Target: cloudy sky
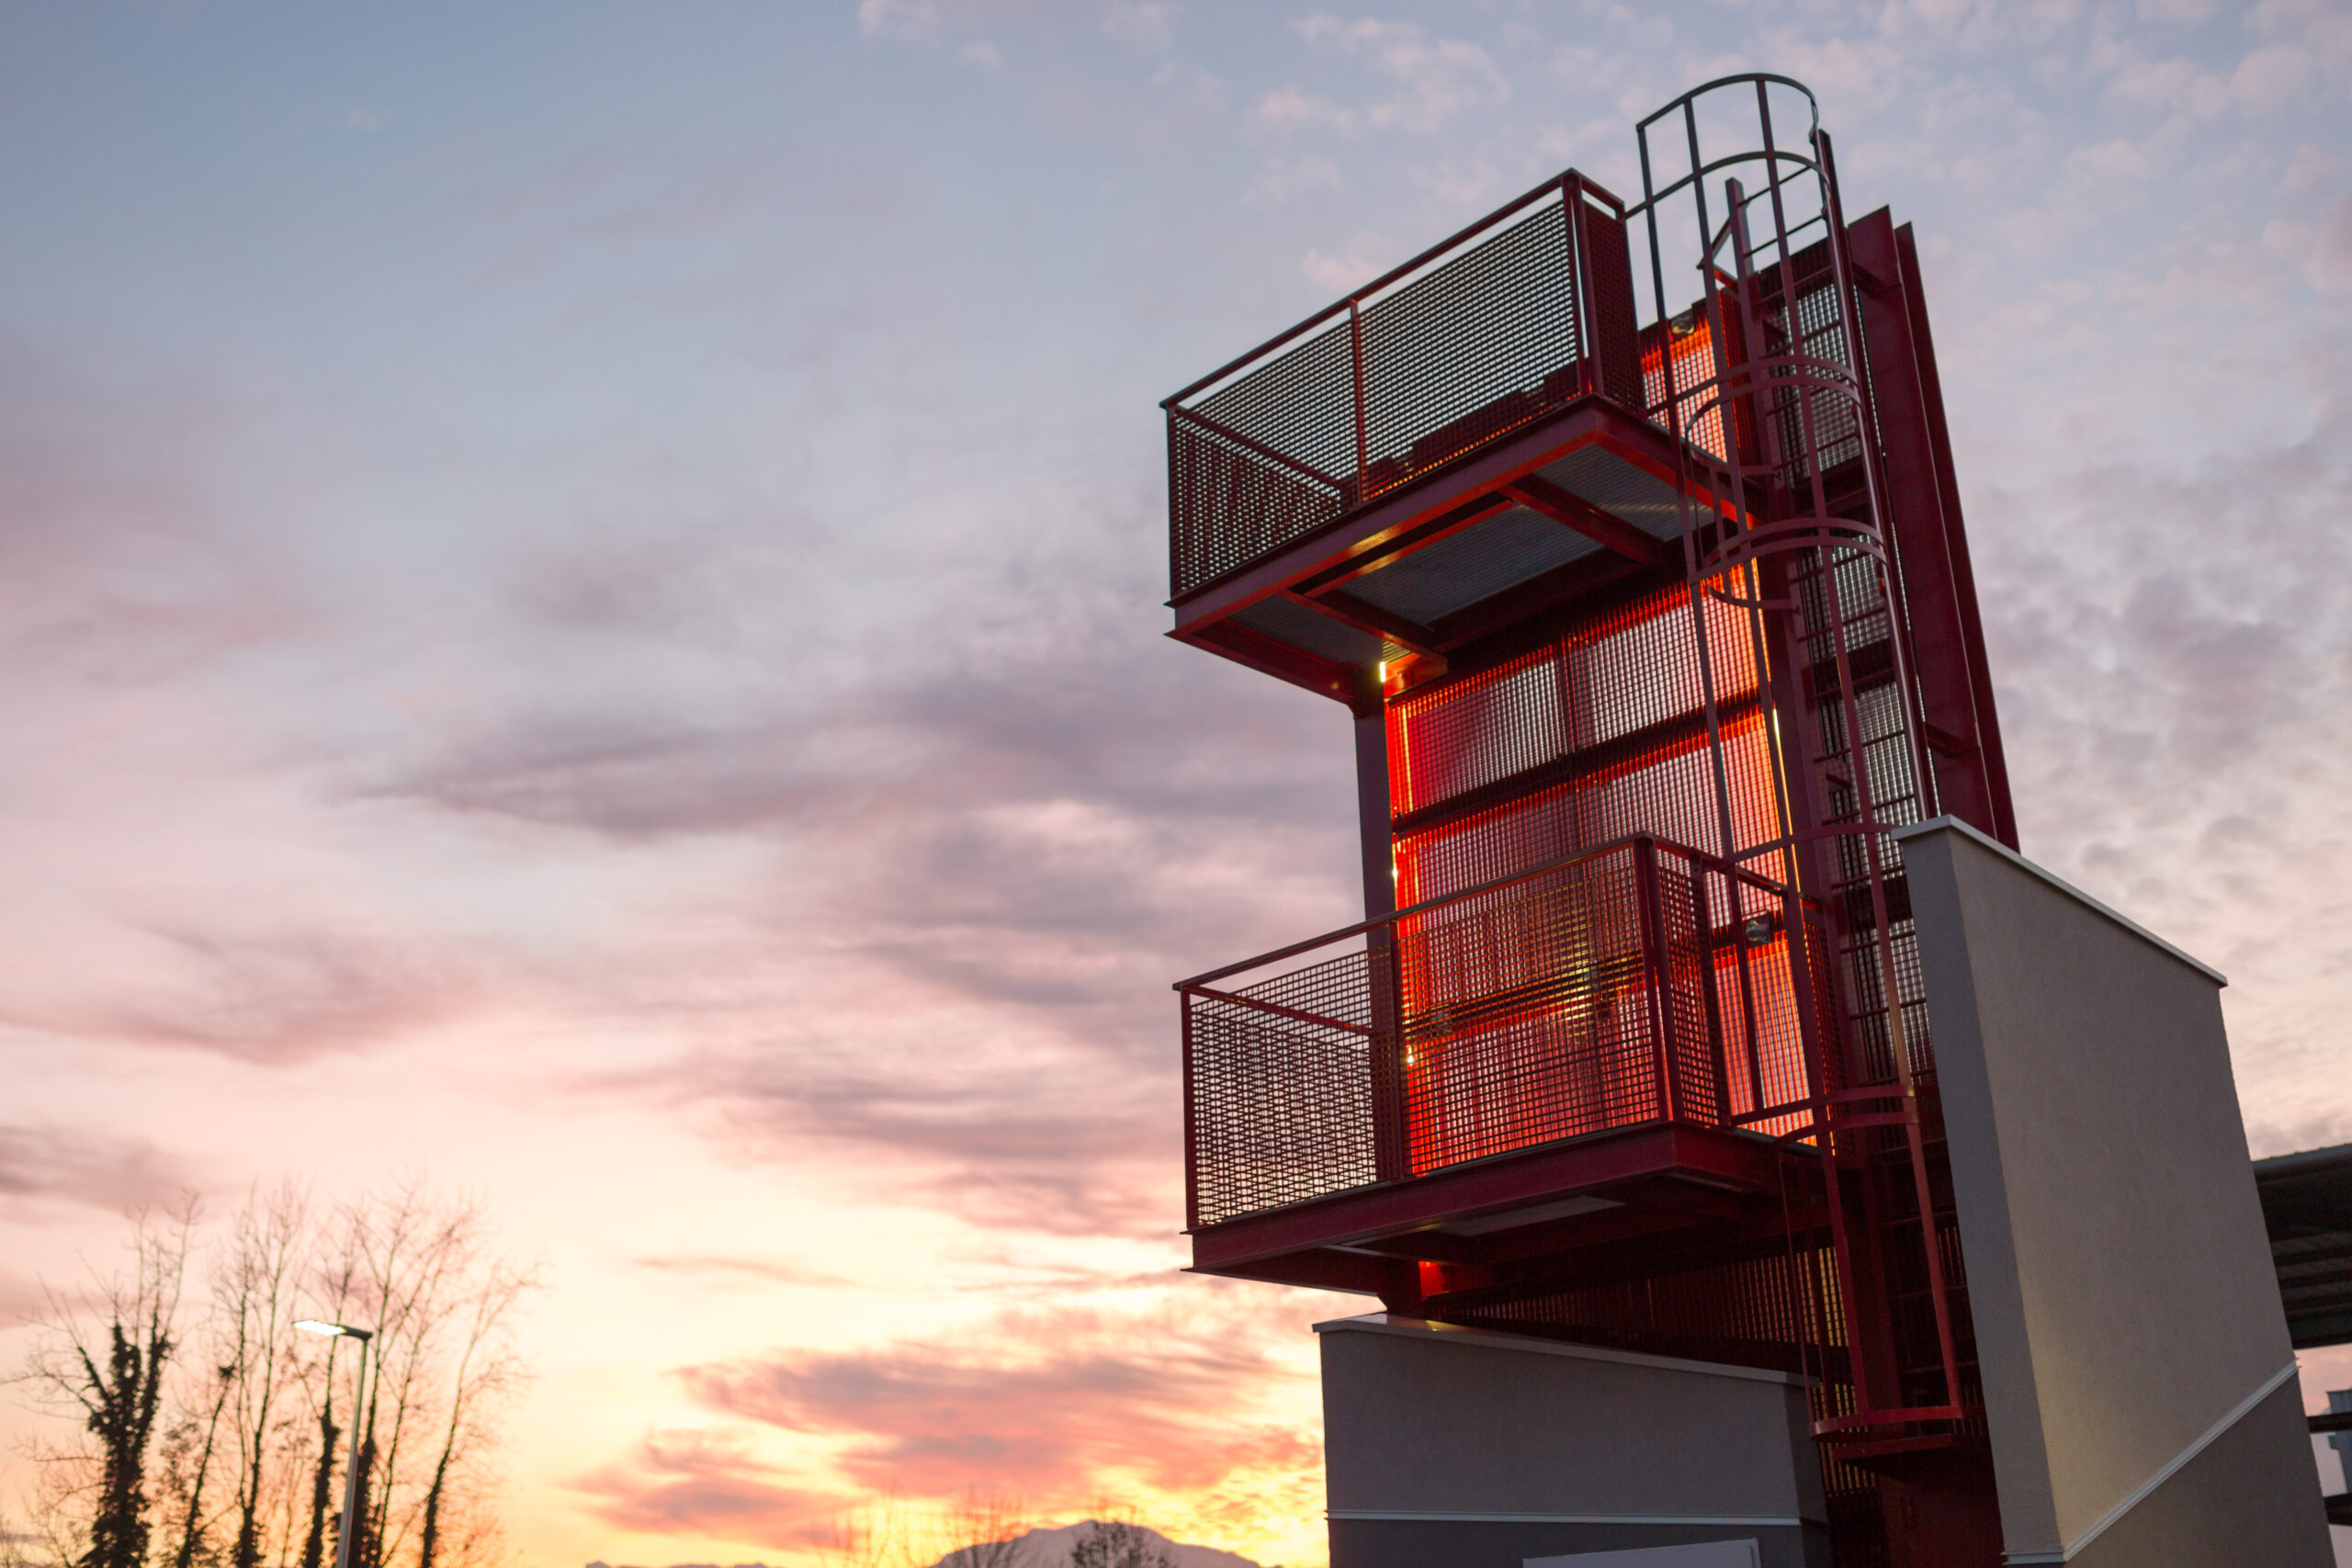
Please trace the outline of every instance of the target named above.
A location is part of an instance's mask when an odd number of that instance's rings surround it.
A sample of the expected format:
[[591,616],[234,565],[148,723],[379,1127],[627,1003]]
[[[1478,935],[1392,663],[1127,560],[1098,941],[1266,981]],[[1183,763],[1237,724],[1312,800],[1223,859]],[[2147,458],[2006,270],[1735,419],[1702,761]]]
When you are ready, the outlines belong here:
[[[1849,212],[1890,202],[1918,228],[2027,853],[2219,965],[2255,1152],[2352,1140],[2352,849],[2342,804],[2352,744],[2352,17],[2335,0],[1396,5],[1372,13],[1113,0],[324,7],[165,4],[0,8],[0,1322],[114,1244],[124,1203],[294,1173],[331,1197],[416,1172],[480,1195],[549,1280],[531,1322],[540,1377],[513,1426],[514,1535],[533,1562],[779,1560],[845,1496],[1016,1487],[1048,1513],[1122,1498],[1175,1533],[1299,1564],[1320,1559],[1320,1475],[1308,1324],[1353,1300],[1182,1278],[1171,978],[1353,919],[1349,746],[1340,709],[1165,640],[1160,395],[1565,164],[1632,191],[1632,120],[1710,75],[1765,67],[1809,81],[1838,141]],[[2307,1389],[2352,1382],[2352,1359],[2313,1359]]]

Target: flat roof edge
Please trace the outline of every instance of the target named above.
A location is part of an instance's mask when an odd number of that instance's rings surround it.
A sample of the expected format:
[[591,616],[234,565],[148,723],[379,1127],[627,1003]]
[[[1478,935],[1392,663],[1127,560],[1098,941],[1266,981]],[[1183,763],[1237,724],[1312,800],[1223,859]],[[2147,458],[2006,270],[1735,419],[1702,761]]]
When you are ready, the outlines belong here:
[[2213,981],[2220,987],[2230,984],[2222,973],[2111,908],[1959,818],[1946,815],[1892,830],[1890,836],[1897,844],[1938,831],[1952,830],[2064,894]]
[[2258,1180],[2265,1178],[2282,1180],[2308,1175],[2352,1173],[2352,1143],[2307,1150],[2289,1152],[2256,1159],[2253,1164]]
[[1602,1361],[1666,1371],[1808,1387],[1813,1380],[1801,1375],[1765,1369],[1654,1355],[1537,1337],[1377,1313],[1313,1324],[1314,1333],[1359,1332],[1485,1346],[1493,1348]]

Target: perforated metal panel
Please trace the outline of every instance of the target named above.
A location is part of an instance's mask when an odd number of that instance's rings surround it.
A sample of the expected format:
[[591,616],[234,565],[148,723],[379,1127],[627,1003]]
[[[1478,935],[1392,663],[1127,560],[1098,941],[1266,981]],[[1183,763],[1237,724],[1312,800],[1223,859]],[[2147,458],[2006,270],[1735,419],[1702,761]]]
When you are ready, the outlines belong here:
[[1579,1134],[1661,1118],[1667,1111],[1654,1032],[1665,1024],[1645,961],[1640,894],[1632,855],[1582,863],[1509,897],[1474,898],[1399,924],[1405,1022],[1404,1074],[1409,1166],[1417,1173]]
[[1267,1006],[1203,995],[1186,998],[1186,1042],[1192,1170],[1191,1223],[1198,1226],[1365,1185],[1376,1179],[1373,1090],[1375,1055],[1366,953],[1359,948],[1241,988],[1235,995]]
[[1206,582],[1297,540],[1340,514],[1343,508],[1341,487],[1267,459],[1220,433],[1170,418],[1169,438],[1171,579],[1182,586]]
[[[1731,454],[1725,441],[1723,400],[1715,380],[1724,366],[1714,330],[1703,307],[1695,305],[1689,312],[1643,330],[1642,353],[1645,411],[1655,423],[1679,431],[1685,440],[1722,462]],[[1738,360],[1737,319],[1736,313],[1726,318],[1725,334],[1733,337],[1732,362]]]
[[1449,896],[1574,853],[1585,846],[1577,833],[1576,791],[1565,781],[1428,828],[1397,835],[1394,847],[1398,898],[1408,903]]
[[1394,808],[1402,815],[1546,764],[1562,755],[1566,731],[1556,649],[1546,648],[1391,706],[1387,729]]
[[[1529,786],[1456,818],[1407,827],[1395,841],[1399,897],[1406,901],[1442,897],[1628,835],[1645,832],[1721,854],[1725,851],[1690,594],[1676,587],[1567,624],[1555,642],[1496,669],[1439,683],[1392,703],[1388,721],[1392,807],[1398,818],[1413,818],[1475,790],[1495,791],[1516,776]],[[1761,709],[1756,705],[1757,672],[1748,611],[1702,596],[1731,804],[1735,853],[1777,837],[1778,804]]]
[[[1522,198],[1445,247],[1373,284],[1218,378],[1170,399],[1172,591],[1180,597],[1296,538],[1331,514],[1372,501],[1592,391],[1639,404],[1629,261],[1622,220],[1580,176],[1570,175]],[[1585,258],[1596,298],[1584,298],[1568,200],[1583,206]]]
[[1519,216],[1473,247],[1364,305],[1362,313],[1369,455],[1374,462],[1399,459],[1412,472],[1433,467],[1481,444],[1568,395],[1568,387],[1545,382],[1577,361],[1577,305],[1569,242],[1561,205],[1549,200]]
[[[1571,744],[1578,749],[1596,747],[1678,720],[1697,722],[1707,695],[1701,671],[1701,652],[1688,592],[1679,586],[1653,593],[1626,607],[1579,620],[1562,637],[1573,717]],[[1718,705],[1730,705],[1753,694],[1758,679],[1748,614],[1716,598],[1702,596],[1699,610],[1707,632],[1706,649]]]
[[1537,1332],[1599,1343],[1636,1343],[1649,1348],[1679,1341],[1688,1353],[1711,1351],[1716,1359],[1805,1371],[1801,1348],[1815,1340],[1816,1326],[1802,1303],[1836,1288],[1834,1257],[1825,1246],[1798,1249],[1549,1292],[1473,1292],[1448,1299],[1446,1320],[1489,1327]]
[[1190,405],[1193,419],[1178,421],[1178,428],[1201,428],[1210,423],[1259,445],[1333,482],[1342,482],[1358,468],[1355,413],[1356,354],[1351,321],[1342,315],[1286,345],[1282,353]]
[[[1597,842],[1635,831],[1652,832],[1720,853],[1721,825],[1715,788],[1714,765],[1702,732],[1646,750],[1583,781],[1577,793],[1577,831]],[[1723,762],[1733,784],[1733,830],[1741,848],[1773,837],[1774,804],[1762,715],[1752,710],[1723,727]]]
[[1629,406],[1641,406],[1643,400],[1630,252],[1625,221],[1598,204],[1586,199],[1581,212],[1586,232],[1587,285],[1593,296],[1590,341],[1600,369],[1600,389],[1611,398]]
[[[1751,292],[1747,318],[1770,354],[1784,353],[1792,342],[1806,359],[1853,370],[1827,243],[1818,243],[1798,253],[1789,266],[1758,274]],[[1782,386],[1767,392],[1762,416],[1770,429],[1782,482],[1793,488],[1804,486],[1816,470],[1826,472],[1857,459],[1862,455],[1860,410],[1846,400],[1802,399],[1793,388]]]

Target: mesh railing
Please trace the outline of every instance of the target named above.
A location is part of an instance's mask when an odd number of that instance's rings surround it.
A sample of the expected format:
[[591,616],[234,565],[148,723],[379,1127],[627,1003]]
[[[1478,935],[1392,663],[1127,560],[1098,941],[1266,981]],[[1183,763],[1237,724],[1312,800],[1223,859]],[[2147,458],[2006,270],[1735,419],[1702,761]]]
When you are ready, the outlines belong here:
[[[1670,1122],[1785,1134],[1810,1126],[1815,1098],[1830,1087],[1835,1057],[1812,1024],[1819,977],[1793,973],[1791,952],[1817,952],[1822,931],[1814,912],[1759,877],[1665,840],[1643,835],[1183,983],[1190,1222],[1195,1228],[1379,1183],[1414,1179],[1468,1162],[1615,1128]],[[1796,909],[1802,936],[1792,943],[1785,923]]]
[[1644,400],[1622,203],[1572,172],[1535,190],[1272,342],[1168,400],[1171,588],[1181,597],[1297,540],[1325,523],[1528,423],[1575,397],[1600,391],[1637,409]]

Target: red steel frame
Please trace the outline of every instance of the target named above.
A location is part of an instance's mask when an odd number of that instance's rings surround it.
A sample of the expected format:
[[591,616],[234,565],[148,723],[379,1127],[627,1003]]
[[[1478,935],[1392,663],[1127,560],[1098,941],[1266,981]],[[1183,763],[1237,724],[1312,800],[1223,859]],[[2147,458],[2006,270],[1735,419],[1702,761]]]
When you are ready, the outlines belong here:
[[[1644,199],[1630,209],[1570,171],[1167,400],[1178,635],[1348,702],[1356,710],[1367,921],[1183,983],[1188,1208],[1198,1267],[1245,1277],[1369,1290],[1422,1314],[1772,1363],[1778,1343],[1816,1379],[1816,1431],[1839,1524],[1838,1562],[1978,1562],[1997,1551],[1966,1300],[1906,892],[1889,829],[1944,809],[2015,845],[2015,827],[1913,243],[1882,211],[1849,225],[1811,94],[1787,78],[1756,73],[1706,84],[1639,123]],[[1564,222],[1566,361],[1475,407],[1429,399],[1447,345],[1407,367],[1419,381],[1398,394],[1366,339],[1383,307],[1499,235],[1531,235],[1555,206]],[[1564,610],[1558,592],[1443,639],[1382,616],[1334,585],[1518,504],[1592,537],[1617,561]],[[1529,471],[1550,458],[1519,435],[1588,404],[1630,409],[1665,436],[1663,465],[1601,430],[1610,449],[1673,479],[1679,548],[1668,547]],[[1588,738],[1571,718],[1577,640],[1667,626],[1665,593],[1689,628],[1604,678],[1658,724]],[[1259,587],[1379,638],[1381,671],[1332,669],[1228,615],[1263,599]],[[1484,1238],[1566,1191],[1605,1195],[1618,1220],[1534,1224],[1509,1246]],[[1639,333],[1621,251],[1632,220],[1645,228],[1652,319]],[[1255,435],[1219,417],[1250,377],[1287,399]],[[1434,886],[1423,875],[1426,847],[1493,821]],[[1534,854],[1541,812],[1566,810],[1574,853]],[[1727,104],[1753,120],[1726,151],[1702,142]],[[1803,96],[1803,134],[1782,146],[1774,96]],[[1630,836],[1584,848],[1585,826],[1629,810]],[[1442,409],[1396,434],[1396,396]],[[1746,1194],[1709,1212],[1688,1183]],[[1419,657],[1412,684],[1387,676],[1387,660]],[[1677,142],[1686,172],[1664,176],[1657,155]],[[1795,1063],[1797,1096],[1767,1094]],[[1670,759],[1704,757],[1704,784]],[[1405,519],[1379,535],[1352,517]],[[1607,805],[1621,775],[1638,799]]]
[[[1938,1111],[1922,1099],[1915,1067],[1925,1064],[1907,1037],[1889,887],[1900,874],[1878,801],[1890,795],[1919,797],[1930,777],[1904,636],[1886,636],[1908,779],[1888,781],[1886,758],[1852,740],[1863,733],[1846,582],[1860,567],[1879,606],[1897,603],[1876,443],[1859,441],[1862,494],[1835,504],[1826,481],[1828,433],[1870,428],[1868,370],[1828,139],[1815,122],[1807,128],[1808,154],[1776,146],[1769,84],[1804,90],[1786,78],[1757,77],[1699,88],[1639,125],[1654,288],[1666,299],[1661,203],[1687,193],[1702,240],[1702,304],[1714,342],[1739,347],[1719,355],[1698,406],[1729,429],[1719,453],[1729,480],[1703,509],[1713,470],[1688,464],[1680,495],[1693,615],[1726,575],[1750,581],[1811,580],[1814,617],[1826,633],[1828,684],[1838,711],[1826,716],[1819,703],[1791,705],[1807,755],[1775,758],[1783,778],[1836,759],[1854,804],[1843,821],[1804,807],[1812,792],[1795,786],[1784,839],[1747,851],[1795,867],[1798,885],[1857,884],[1871,906],[1866,936],[1850,938],[1876,974],[1896,1094],[1860,1086],[1819,1106],[1822,1150],[1832,1167],[1865,1167],[1883,1155],[1860,1135],[1867,1127],[1900,1127],[1919,1215],[1934,1214],[1927,1147]],[[1954,1294],[1939,1246],[1922,1245],[1939,1356],[1943,1398],[1910,1404],[1870,1356],[1854,1359],[1854,1409],[1818,1421],[1816,1435],[1906,1440],[1965,1420]],[[1703,96],[1753,86],[1759,145],[1709,159],[1702,146],[1696,108]],[[1834,322],[1833,354],[1815,350],[1799,313],[1795,276],[1808,227],[1827,256]],[[1866,1319],[1877,1303],[1862,1284],[1848,1204],[1830,1205],[1850,1344],[1863,1345],[1883,1328]],[[1653,189],[1650,130],[1662,122],[1684,135],[1691,174]],[[1804,616],[1797,592],[1740,599],[1761,644],[1768,620]],[[1706,175],[1732,168],[1760,175],[1763,188],[1751,196],[1736,175],[1724,179],[1722,223],[1712,221]],[[1665,411],[1675,434],[1684,436],[1684,401],[1670,385]],[[1825,863],[1860,853],[1861,875],[1840,877]],[[1760,203],[1770,230],[1759,243],[1750,232],[1751,211]],[[1799,186],[1809,185],[1815,213],[1792,219]],[[1721,782],[1726,853],[1732,853],[1728,781]],[[1873,1010],[1866,998],[1849,996],[1845,1011],[1854,1021]],[[1795,437],[1777,451],[1762,451],[1775,427]]]

